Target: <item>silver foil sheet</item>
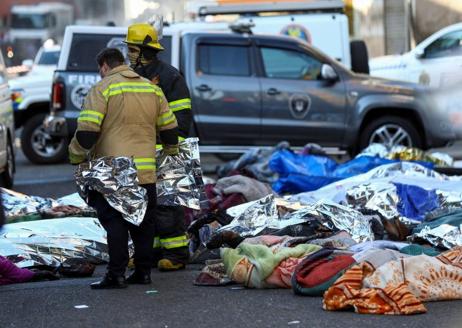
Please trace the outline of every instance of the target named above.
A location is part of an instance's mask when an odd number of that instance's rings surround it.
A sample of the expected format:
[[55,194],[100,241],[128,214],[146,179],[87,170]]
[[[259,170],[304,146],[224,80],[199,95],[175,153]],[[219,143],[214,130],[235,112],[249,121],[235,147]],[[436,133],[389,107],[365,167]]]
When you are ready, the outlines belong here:
[[[397,218],[404,223],[409,224],[420,223],[418,221],[402,216],[398,210],[398,206],[400,199],[397,193],[396,186],[391,183],[380,181],[368,183],[355,186],[346,191],[346,200],[348,205],[363,213],[377,213],[383,218],[389,220]],[[436,189],[435,192],[437,194],[439,205],[438,210],[457,208],[462,208],[462,193],[456,191],[452,192],[444,191]]]
[[352,239],[359,243],[361,242],[374,240],[374,236],[370,224],[370,219],[354,209],[326,200],[322,200],[304,209],[295,212],[289,215],[290,220],[300,220],[304,218],[315,217],[319,219],[325,227],[334,230],[336,229],[348,232],[351,236]]
[[[270,195],[251,203],[253,204],[244,210],[229,224],[219,229],[218,231],[231,230],[238,233],[242,236],[255,236],[264,229],[273,227],[277,228],[280,226],[279,217],[274,195]],[[297,222],[292,223],[288,222],[286,226],[293,224],[297,224]]]
[[46,210],[60,205],[60,203],[52,199],[26,195],[7,189],[2,188],[2,197],[4,210],[8,221],[14,220],[18,218],[34,215],[40,216],[40,213]]
[[355,186],[346,191],[346,197],[348,205],[361,212],[370,212],[377,213],[382,217],[388,219],[398,218],[400,215],[398,208],[399,199],[396,188],[393,184],[385,182],[376,182],[372,183],[368,183]]
[[106,232],[96,218],[72,217],[70,218],[55,219],[9,224],[5,225],[0,237],[0,255],[5,256],[20,267],[30,267],[42,265],[57,267],[64,261],[71,258],[82,258],[96,264],[107,262],[109,258],[107,248]]
[[277,203],[273,195],[270,195],[254,202],[240,213],[230,224],[219,229],[219,231],[227,230],[231,230],[238,233],[242,236],[256,236],[266,228],[277,230],[290,226],[304,223],[314,217],[321,221],[324,226],[333,230],[343,230],[348,232],[356,242],[360,242],[374,239],[372,231],[370,227],[369,219],[364,216],[356,210],[340,205],[330,201],[320,201],[312,205],[307,206],[295,211],[284,214],[280,214]]
[[462,226],[459,227],[446,224],[443,224],[435,228],[425,227],[420,232],[416,233],[409,237],[410,241],[414,241],[420,239],[422,239],[428,242],[434,246],[443,248],[450,249],[457,246],[462,246]]
[[101,193],[112,207],[121,213],[125,220],[135,225],[140,225],[143,220],[147,207],[147,194],[146,189],[138,185],[137,171],[133,159],[125,157],[103,157],[86,163],[80,164],[75,174],[76,182],[79,188],[78,190],[80,195],[83,199],[87,199],[88,193],[91,190]]
[[196,210],[200,210],[206,202],[204,191],[204,183],[202,177],[202,171],[200,163],[200,155],[198,142],[199,138],[188,138],[179,144],[180,151],[178,155],[170,156],[164,153],[162,149],[157,150],[157,203],[160,205],[174,206],[178,205],[190,208]]
[[290,201],[299,201],[305,204],[311,204],[322,199],[329,199],[339,203],[346,203],[346,192],[350,189],[356,186],[371,183],[381,182],[388,183],[398,183],[417,186],[428,190],[433,189],[447,191],[462,190],[462,178],[459,176],[446,176],[416,163],[408,162],[396,162],[398,163],[387,164],[377,167],[365,173],[338,181],[323,187],[315,191],[302,193],[289,197]]

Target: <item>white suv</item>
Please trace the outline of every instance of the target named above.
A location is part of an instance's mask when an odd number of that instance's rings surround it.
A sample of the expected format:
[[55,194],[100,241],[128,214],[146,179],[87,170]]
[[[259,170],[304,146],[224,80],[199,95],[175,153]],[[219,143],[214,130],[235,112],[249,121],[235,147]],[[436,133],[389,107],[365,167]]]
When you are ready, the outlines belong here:
[[423,84],[435,88],[440,88],[450,86],[462,82],[462,23],[458,23],[447,27],[435,33],[419,44],[416,48],[409,52],[402,55],[380,57],[370,60],[369,64],[370,68],[370,74],[374,76]]

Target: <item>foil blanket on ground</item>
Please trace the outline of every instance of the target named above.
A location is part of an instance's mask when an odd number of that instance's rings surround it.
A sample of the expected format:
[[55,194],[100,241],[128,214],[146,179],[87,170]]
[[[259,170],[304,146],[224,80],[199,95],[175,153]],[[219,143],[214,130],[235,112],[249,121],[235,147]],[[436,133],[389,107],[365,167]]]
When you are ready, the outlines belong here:
[[398,218],[400,214],[398,210],[398,205],[399,199],[396,188],[393,184],[385,182],[377,182],[375,183],[368,183],[355,186],[348,190],[347,189],[346,195],[347,203],[352,207],[361,212],[370,212],[379,213],[381,217],[388,219]]
[[412,241],[422,239],[427,241],[434,246],[443,248],[450,249],[457,246],[462,246],[462,226],[455,226],[447,224],[443,224],[435,228],[425,227],[420,232],[416,233],[409,237],[409,240]]
[[6,217],[10,220],[14,218],[23,217],[30,215],[39,215],[40,212],[60,205],[60,203],[52,199],[26,195],[10,190],[2,188],[2,195],[3,205]]
[[88,193],[91,190],[101,193],[112,207],[121,213],[125,220],[135,225],[140,225],[144,218],[147,207],[147,198],[146,189],[138,185],[137,171],[133,159],[126,157],[103,157],[86,163],[80,164],[75,174],[76,181],[79,188],[79,193],[83,199],[87,199]]
[[49,198],[44,198],[36,196],[30,196],[14,191],[8,189],[2,188],[2,197],[5,214],[8,223],[13,223],[38,220],[54,218],[77,216],[82,217],[95,217],[96,213],[93,208],[89,207],[81,198],[77,193],[66,196],[56,200]]
[[[355,186],[347,190],[346,194],[346,198],[348,205],[363,213],[378,213],[382,218],[390,220],[397,218],[404,223],[412,225],[421,221],[411,217],[407,217],[402,215],[399,210],[399,206],[400,198],[395,185],[391,183],[382,181],[367,183]],[[438,199],[438,209],[443,209],[460,208],[462,205],[462,193],[458,192],[451,192],[435,190],[436,195]]]
[[93,263],[98,264],[108,261],[106,233],[96,218],[72,217],[71,218],[55,219],[9,224],[5,226],[0,236],[0,255],[5,256],[20,267],[32,267],[42,265],[57,267],[64,261],[71,258],[78,258],[85,259]]
[[174,156],[166,155],[161,149],[157,151],[157,204],[162,205],[173,206],[178,205],[190,208],[196,210],[200,210],[206,202],[204,190],[204,185],[202,177],[202,171],[200,163],[200,155],[198,142],[199,138],[189,138],[179,144],[180,151],[178,155]]
[[230,230],[238,233],[242,236],[256,236],[266,228],[279,230],[289,226],[305,223],[314,217],[316,218],[326,227],[333,230],[344,230],[350,233],[353,239],[358,242],[368,241],[374,239],[370,224],[370,220],[356,210],[340,205],[330,201],[321,201],[298,210],[284,215],[279,214],[277,205],[273,195],[270,195],[255,202],[236,217],[230,224],[219,229],[219,231]]

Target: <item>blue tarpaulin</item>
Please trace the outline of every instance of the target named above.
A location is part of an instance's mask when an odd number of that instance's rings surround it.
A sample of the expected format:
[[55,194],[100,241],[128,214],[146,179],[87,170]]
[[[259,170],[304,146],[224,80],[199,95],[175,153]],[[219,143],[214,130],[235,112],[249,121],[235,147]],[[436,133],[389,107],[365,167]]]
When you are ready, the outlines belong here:
[[386,164],[398,162],[398,160],[391,160],[382,158],[375,156],[359,156],[345,163],[338,164],[333,160],[325,156],[297,154],[289,150],[285,149],[275,152],[272,156],[269,165],[270,169],[279,174],[279,178],[272,185],[274,191],[281,194],[288,193],[297,193],[315,190],[333,182],[353,176],[364,173],[376,167]]
[[425,214],[429,212],[434,210],[439,207],[439,202],[438,197],[435,190],[426,190],[420,187],[411,185],[407,185],[395,183],[397,189],[397,193],[399,197],[398,210],[402,216],[419,221],[423,221]]

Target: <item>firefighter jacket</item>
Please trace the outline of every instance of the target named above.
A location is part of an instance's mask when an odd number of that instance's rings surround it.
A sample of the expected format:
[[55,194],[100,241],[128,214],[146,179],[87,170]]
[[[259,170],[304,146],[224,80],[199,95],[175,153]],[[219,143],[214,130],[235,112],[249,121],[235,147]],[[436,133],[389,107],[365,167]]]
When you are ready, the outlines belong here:
[[[176,132],[177,122],[160,88],[149,81],[141,77],[126,65],[121,65],[111,70],[105,78],[91,88],[84,102],[83,108],[78,119],[77,131],[69,146],[70,156],[80,156],[88,154],[91,160],[105,156],[118,156],[133,157],[138,173],[140,184],[154,183],[156,179],[155,168],[156,168],[155,157],[156,131],[167,132],[171,130]],[[98,132],[98,137],[95,144],[89,149],[79,143],[78,133],[87,132]],[[164,148],[175,148],[179,146],[163,144]],[[173,140],[177,139],[176,135]]]
[[136,67],[136,72],[142,76],[148,79],[161,88],[168,102],[170,108],[175,115],[178,123],[179,131],[179,140],[181,141],[188,137],[190,128],[192,123],[191,102],[190,93],[184,78],[178,70],[172,66],[158,59],[155,59],[147,64]]

